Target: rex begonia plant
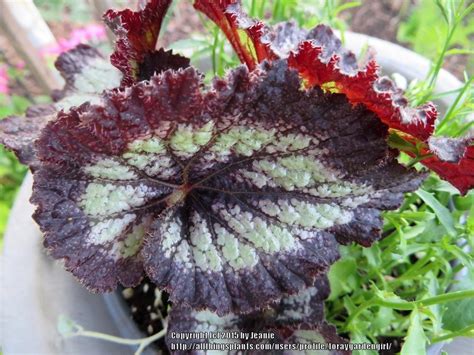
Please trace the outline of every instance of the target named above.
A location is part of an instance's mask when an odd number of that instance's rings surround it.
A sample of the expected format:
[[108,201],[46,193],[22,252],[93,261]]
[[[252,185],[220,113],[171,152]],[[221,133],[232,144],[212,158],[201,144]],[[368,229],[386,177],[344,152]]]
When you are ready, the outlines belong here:
[[34,218],[44,234],[44,245],[52,257],[64,261],[64,267],[92,292],[108,292],[120,285],[133,288],[146,276],[169,295],[172,307],[169,317],[169,330],[191,332],[208,327],[220,329],[275,330],[279,344],[324,339],[329,343],[344,342],[324,320],[322,302],[329,292],[325,273],[338,258],[338,244],[357,243],[368,247],[381,236],[382,211],[399,208],[405,192],[416,190],[427,174],[399,164],[397,157],[402,150],[464,193],[474,186],[474,150],[469,139],[433,137],[437,111],[432,103],[412,108],[390,78],[380,76],[376,60],[369,56],[363,63],[343,47],[330,28],[321,24],[308,32],[289,21],[272,27],[247,17],[236,0],[196,0],[194,6],[222,29],[243,64],[205,86],[202,74],[184,57],[155,47],[162,22],[171,0],[151,0],[138,10],[108,11],[103,18],[117,37],[111,64],[92,48],[82,44],[60,56],[55,64],[67,83],[52,105],[31,107],[25,117],[11,117],[0,122],[0,140],[31,168],[34,178],[32,202],[37,206]]

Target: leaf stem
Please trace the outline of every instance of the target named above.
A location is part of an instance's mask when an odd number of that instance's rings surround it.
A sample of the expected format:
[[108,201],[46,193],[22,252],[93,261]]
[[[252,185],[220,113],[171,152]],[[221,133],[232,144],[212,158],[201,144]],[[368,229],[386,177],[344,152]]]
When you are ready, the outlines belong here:
[[450,339],[460,336],[472,336],[474,331],[474,325],[470,325],[458,331],[451,332],[441,336],[431,338],[431,343],[435,343],[444,341]]
[[126,345],[139,345],[138,349],[136,350],[135,355],[140,355],[147,346],[166,335],[167,329],[165,328],[159,332],[151,336],[143,338],[135,339],[129,339],[102,333],[91,331],[84,330],[80,330],[72,334],[68,335],[68,337],[74,337],[79,336],[97,339],[119,344]]
[[456,96],[455,100],[451,106],[450,107],[443,120],[440,121],[436,128],[437,133],[441,133],[442,132],[442,128],[451,120],[451,116],[452,116],[460,101],[464,96],[467,91],[467,90],[471,88],[471,83],[473,82],[474,78],[474,77],[471,77],[465,84],[462,88],[458,95]]
[[407,164],[407,168],[411,168],[412,167],[416,164],[427,158],[433,157],[435,155],[431,153],[429,153],[427,154],[421,155],[414,158]]
[[361,304],[355,312],[351,314],[346,323],[347,324],[346,329],[350,326],[351,322],[361,314],[364,310],[373,306],[379,306],[386,307],[399,310],[412,310],[418,306],[427,306],[444,303],[457,300],[474,297],[474,290],[468,290],[462,291],[452,292],[420,300],[414,301],[402,301],[404,302],[396,301],[388,301],[381,298],[377,295],[365,302]]

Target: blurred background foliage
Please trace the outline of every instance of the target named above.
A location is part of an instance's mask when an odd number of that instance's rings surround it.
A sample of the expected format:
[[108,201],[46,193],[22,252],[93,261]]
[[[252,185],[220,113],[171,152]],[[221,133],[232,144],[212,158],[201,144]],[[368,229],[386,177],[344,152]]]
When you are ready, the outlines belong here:
[[[403,354],[416,354],[421,343],[448,340],[457,335],[474,336],[474,299],[436,304],[426,307],[415,306],[410,311],[397,309],[399,302],[413,302],[443,294],[449,290],[474,289],[473,255],[470,251],[474,246],[474,192],[463,197],[451,186],[432,175],[418,192],[407,194],[405,203],[399,210],[385,213],[384,239],[370,248],[351,245],[342,248],[343,258],[332,267],[330,274],[332,293],[326,305],[328,319],[338,327],[339,332],[358,342],[377,342],[392,341]],[[444,93],[433,95],[433,85],[442,66],[449,70],[466,84],[457,91],[457,98],[438,127],[438,133],[453,136],[465,135],[472,127],[473,97],[472,76],[474,69],[473,51],[474,23],[473,1],[451,0],[244,0],[244,5],[251,16],[267,19],[271,24],[292,18],[304,27],[310,28],[319,23],[326,23],[341,31],[353,30],[401,44],[431,59],[434,65],[426,79],[409,83],[407,95],[412,102],[417,104],[440,97]],[[195,63],[212,58],[207,77],[224,74],[226,69],[239,63],[215,25],[195,13],[187,0],[174,2],[165,23],[159,43],[191,57]],[[34,0],[62,47],[47,53],[54,56],[61,52],[78,32],[106,53],[111,52],[105,36],[87,36],[89,26],[99,24],[91,11],[91,0]],[[47,102],[48,98],[41,94],[21,60],[2,37],[0,31],[0,119],[10,115],[21,115],[31,103]],[[0,147],[0,241],[6,225],[9,211],[26,170],[10,153]],[[460,270],[464,270],[462,282],[456,281],[454,277]],[[114,2],[122,6],[130,5],[131,1],[122,0]],[[355,354],[377,354],[372,351],[360,351]],[[381,306],[381,299],[390,300]]]

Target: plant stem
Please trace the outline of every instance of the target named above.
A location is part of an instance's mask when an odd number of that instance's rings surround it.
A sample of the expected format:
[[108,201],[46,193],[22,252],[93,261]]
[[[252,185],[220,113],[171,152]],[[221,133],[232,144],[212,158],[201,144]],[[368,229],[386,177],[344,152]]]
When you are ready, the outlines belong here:
[[474,77],[471,77],[465,84],[462,88],[462,89],[456,97],[455,101],[453,103],[450,107],[444,118],[436,127],[437,133],[441,133],[443,127],[449,122],[454,111],[457,107],[460,101],[464,96],[467,91],[467,90],[471,88],[471,83],[473,82],[474,78]]
[[407,168],[411,168],[412,167],[416,164],[427,158],[434,156],[435,155],[430,153],[428,154],[418,156],[410,161],[407,165]]
[[472,336],[472,334],[471,334],[474,330],[474,324],[470,326],[466,327],[458,331],[452,332],[449,333],[441,336],[432,338],[431,341],[433,343],[444,341],[455,337],[468,335]]
[[256,17],[256,0],[252,0],[251,3],[251,5],[250,12],[249,12],[251,17]]
[[383,299],[378,296],[375,296],[371,299],[361,304],[357,310],[352,314],[351,314],[346,323],[347,324],[346,329],[347,329],[353,320],[359,316],[364,310],[373,306],[379,306],[386,307],[399,310],[412,310],[418,306],[427,306],[444,303],[452,301],[457,300],[474,297],[474,290],[468,290],[462,291],[453,292],[424,299],[410,302],[408,301],[401,302],[399,301],[387,301]]
[[166,328],[151,336],[145,338],[135,339],[128,339],[102,333],[91,331],[81,330],[68,336],[73,337],[79,336],[98,339],[119,344],[126,345],[139,345],[139,347],[135,353],[137,355],[141,354],[144,348],[153,342],[163,337],[166,333],[167,329]]
[[211,55],[213,74],[216,75],[217,75],[217,64],[216,51],[218,36],[218,31],[217,28],[214,32],[214,39],[213,44],[211,48]]
[[161,338],[166,334],[167,330],[166,327],[159,332],[149,337],[142,339],[143,342],[140,345],[134,354],[135,355],[141,355],[141,354],[145,348],[155,341]]
[[[455,33],[458,26],[461,22],[464,17],[472,10],[470,5],[465,11],[461,11],[464,3],[464,1],[460,1],[457,8],[455,10],[454,18],[452,22],[451,22],[449,17],[445,17],[448,28],[447,35],[444,42],[443,47],[437,59],[435,64],[430,71],[428,78],[429,81],[426,87],[426,91],[421,100],[418,100],[417,105],[419,105],[425,102],[430,98],[437,79],[440,71],[444,62],[445,57],[452,40],[452,38]],[[439,4],[440,9],[442,9],[442,5]],[[455,106],[452,104],[451,108]]]

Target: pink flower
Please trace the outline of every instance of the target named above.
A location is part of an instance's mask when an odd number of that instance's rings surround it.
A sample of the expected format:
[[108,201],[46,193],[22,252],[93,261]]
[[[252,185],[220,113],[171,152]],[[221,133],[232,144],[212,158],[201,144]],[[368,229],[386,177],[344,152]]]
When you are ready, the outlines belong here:
[[102,41],[106,39],[106,33],[105,28],[101,25],[95,24],[91,24],[81,28],[74,29],[69,37],[70,38],[59,38],[56,44],[41,49],[39,53],[43,56],[52,55],[58,55],[71,49],[75,47],[80,43],[93,42],[98,42]]
[[7,69],[5,65],[1,65],[0,68],[0,94],[7,94],[9,93],[8,82],[8,76]]

